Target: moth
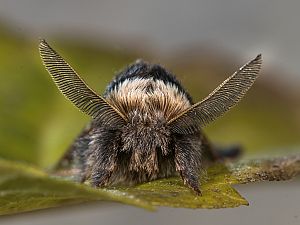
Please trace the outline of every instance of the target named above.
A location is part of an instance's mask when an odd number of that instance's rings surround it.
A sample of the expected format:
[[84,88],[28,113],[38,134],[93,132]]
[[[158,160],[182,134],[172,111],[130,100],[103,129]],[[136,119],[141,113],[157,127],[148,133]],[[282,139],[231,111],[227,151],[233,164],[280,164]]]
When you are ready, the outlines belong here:
[[45,40],[40,40],[39,50],[42,61],[60,91],[68,99],[81,111],[92,117],[91,121],[74,142],[69,153],[72,161],[80,171],[79,177],[82,182],[89,181],[93,186],[98,187],[121,184],[126,185],[132,185],[153,180],[173,176],[179,173],[185,185],[201,195],[199,179],[204,162],[209,158],[217,158],[218,154],[216,150],[210,143],[203,133],[202,128],[222,115],[238,103],[253,84],[257,77],[262,63],[261,54],[242,67],[227,79],[205,98],[195,104],[189,94],[172,74],[159,65],[149,63],[139,60],[129,66],[117,75],[107,88],[103,95],[99,95],[89,87],[72,68]]

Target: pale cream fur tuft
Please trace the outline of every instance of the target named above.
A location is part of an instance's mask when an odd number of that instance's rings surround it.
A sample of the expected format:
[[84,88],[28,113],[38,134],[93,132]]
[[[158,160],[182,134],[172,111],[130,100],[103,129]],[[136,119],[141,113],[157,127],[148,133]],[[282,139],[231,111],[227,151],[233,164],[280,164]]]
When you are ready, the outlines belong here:
[[162,113],[167,122],[190,107],[191,105],[189,101],[185,95],[181,92],[180,92],[176,86],[170,83],[165,84],[162,80],[154,80],[151,78],[146,79],[140,78],[136,78],[134,79],[128,79],[121,83],[113,90],[108,94],[106,100],[120,111],[124,115],[128,116],[132,113],[139,112],[146,114]]

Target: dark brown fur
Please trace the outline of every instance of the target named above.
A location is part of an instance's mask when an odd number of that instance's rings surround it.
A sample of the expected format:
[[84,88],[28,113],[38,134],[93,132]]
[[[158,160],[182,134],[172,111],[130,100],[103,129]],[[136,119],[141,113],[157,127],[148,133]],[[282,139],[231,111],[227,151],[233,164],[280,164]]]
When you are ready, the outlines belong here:
[[[82,173],[81,181],[90,180],[93,185],[98,186],[102,186],[122,184],[131,185],[180,174],[185,184],[190,187],[198,193],[200,193],[198,181],[201,167],[201,156],[203,147],[210,151],[209,146],[202,145],[200,127],[198,132],[187,135],[172,133],[167,122],[174,117],[188,108],[192,103],[186,92],[180,91],[185,89],[178,88],[179,83],[165,83],[159,78],[168,76],[166,71],[157,65],[153,66],[142,62],[137,63],[128,68],[136,71],[135,77],[127,78],[113,87],[110,86],[105,96],[108,101],[125,115],[128,120],[127,124],[118,129],[111,129],[95,122],[92,123],[88,133],[84,132],[82,136],[75,143],[74,147],[75,159],[80,159],[78,164]],[[161,73],[157,79],[153,79],[150,74]],[[128,89],[128,85],[124,85],[124,81],[130,85]],[[144,74],[139,73],[143,69]]]

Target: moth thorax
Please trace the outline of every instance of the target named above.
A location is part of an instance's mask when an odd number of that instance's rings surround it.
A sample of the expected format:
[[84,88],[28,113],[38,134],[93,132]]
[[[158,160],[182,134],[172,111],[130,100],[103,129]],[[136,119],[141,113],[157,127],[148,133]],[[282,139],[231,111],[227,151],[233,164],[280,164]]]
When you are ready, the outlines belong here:
[[130,154],[129,169],[133,171],[139,172],[143,171],[150,175],[159,171],[158,163],[158,159],[161,154],[163,156],[169,154],[169,131],[167,128],[165,120],[160,113],[155,115],[155,112],[152,114],[135,112],[130,118],[129,123],[123,128],[122,137],[123,146],[122,151]]

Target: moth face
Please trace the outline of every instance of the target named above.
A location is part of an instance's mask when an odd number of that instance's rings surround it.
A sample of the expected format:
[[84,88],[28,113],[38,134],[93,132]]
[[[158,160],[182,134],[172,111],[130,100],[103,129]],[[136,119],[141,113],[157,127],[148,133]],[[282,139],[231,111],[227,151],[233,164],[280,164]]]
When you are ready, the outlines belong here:
[[158,113],[142,113],[136,112],[131,115],[128,123],[122,128],[122,132],[121,137],[123,145],[121,151],[125,152],[131,155],[129,166],[129,169],[137,171],[145,170],[146,172],[151,173],[158,170],[158,155],[167,155],[170,151],[169,145],[170,141],[170,132],[168,128],[167,123],[163,116]]

